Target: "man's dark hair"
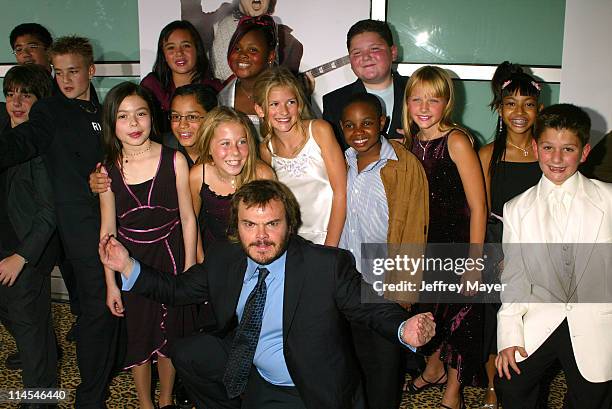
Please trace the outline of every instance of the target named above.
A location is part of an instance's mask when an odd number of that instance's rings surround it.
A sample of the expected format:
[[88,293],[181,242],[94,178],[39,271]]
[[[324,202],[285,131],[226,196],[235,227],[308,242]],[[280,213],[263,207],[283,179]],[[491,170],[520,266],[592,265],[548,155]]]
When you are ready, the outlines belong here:
[[53,85],[51,77],[44,67],[34,64],[27,65],[18,65],[14,66],[9,70],[4,78],[3,85],[3,91],[5,98],[8,92],[18,90],[23,93],[33,94],[38,100],[52,95]]
[[11,32],[9,37],[10,41],[11,49],[15,49],[15,43],[18,37],[25,35],[31,35],[35,37],[43,44],[45,48],[49,48],[53,40],[51,35],[47,29],[43,26],[37,23],[24,23],[16,26]]
[[382,21],[369,19],[365,19],[357,22],[350,28],[347,34],[347,50],[350,50],[350,43],[354,36],[367,32],[373,32],[379,34],[385,41],[388,45],[390,47],[394,45],[392,34],[389,26],[386,22]]
[[231,200],[230,216],[230,220],[228,228],[228,236],[233,241],[238,241],[238,212],[239,206],[242,202],[248,209],[254,206],[263,207],[273,200],[277,200],[283,203],[286,221],[288,226],[288,234],[296,234],[302,223],[299,203],[289,188],[284,184],[280,182],[272,180],[255,180],[241,186],[234,194]]
[[194,84],[189,84],[178,87],[173,94],[173,98],[179,96],[188,96],[193,95],[196,99],[197,103],[201,106],[208,112],[215,108],[218,104],[217,99],[217,92],[212,87],[198,83],[192,83]]
[[571,104],[555,104],[543,109],[537,116],[534,128],[534,137],[537,142],[543,132],[549,128],[558,130],[565,129],[575,133],[583,147],[589,142],[590,138],[591,121],[588,115],[583,109]]
[[365,92],[360,92],[350,96],[342,110],[342,117],[345,111],[348,106],[354,103],[363,103],[372,107],[375,111],[378,119],[383,115],[383,109],[380,100],[376,95]]

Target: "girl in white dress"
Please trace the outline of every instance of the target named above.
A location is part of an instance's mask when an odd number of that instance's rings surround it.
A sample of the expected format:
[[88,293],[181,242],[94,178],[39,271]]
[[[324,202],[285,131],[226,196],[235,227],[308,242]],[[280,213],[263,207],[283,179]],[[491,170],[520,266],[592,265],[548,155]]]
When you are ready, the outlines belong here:
[[267,70],[259,76],[254,88],[255,110],[263,122],[261,129],[264,141],[260,146],[261,157],[272,166],[277,174],[278,180],[286,184],[292,191],[300,205],[303,224],[299,231],[299,235],[318,244],[337,246],[340,238],[344,223],[346,210],[346,167],[342,152],[336,140],[331,126],[324,120],[310,118],[303,91],[294,75],[284,67],[275,67]]

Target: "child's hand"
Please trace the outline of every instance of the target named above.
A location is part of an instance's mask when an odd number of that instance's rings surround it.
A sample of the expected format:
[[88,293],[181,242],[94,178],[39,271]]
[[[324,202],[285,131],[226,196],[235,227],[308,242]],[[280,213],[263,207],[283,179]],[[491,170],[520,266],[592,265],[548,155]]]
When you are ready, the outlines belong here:
[[106,169],[98,162],[94,171],[90,174],[89,179],[89,184],[90,188],[94,194],[98,194],[106,192],[110,188],[111,184],[111,180],[107,173]]
[[524,358],[528,357],[526,350],[522,347],[518,346],[515,346],[506,348],[499,352],[496,358],[495,363],[499,377],[502,378],[505,376],[509,381],[511,378],[510,367],[518,375],[522,374],[521,373],[520,369],[519,369],[515,359],[515,352],[519,352],[520,355]]
[[124,317],[124,308],[122,302],[121,295],[119,289],[116,287],[111,288],[107,287],[107,291],[106,304],[113,315],[119,317]]

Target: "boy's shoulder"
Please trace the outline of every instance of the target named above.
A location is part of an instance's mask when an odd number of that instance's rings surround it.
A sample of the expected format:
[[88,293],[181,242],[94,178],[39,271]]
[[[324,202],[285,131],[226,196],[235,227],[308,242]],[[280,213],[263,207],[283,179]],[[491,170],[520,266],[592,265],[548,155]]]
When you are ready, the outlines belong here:
[[535,203],[538,198],[537,192],[540,185],[541,181],[535,185],[529,188],[525,191],[519,194],[505,203],[503,211],[504,217],[511,214],[513,211],[522,209],[530,207]]
[[406,147],[403,143],[397,140],[387,139],[387,140],[393,149],[397,157],[397,163],[413,164],[417,164],[420,166],[422,166],[420,162],[416,156],[409,150]]
[[[355,81],[338,88],[324,95],[323,98],[324,102],[336,103],[340,99],[345,99],[358,92],[365,92],[365,87],[360,79],[355,80]],[[359,87],[361,88],[354,88]]]
[[594,190],[599,197],[591,199],[598,199],[605,203],[609,203],[612,202],[612,183],[605,182],[595,179],[591,179],[584,177],[585,183],[589,184],[594,188],[590,191],[587,189],[585,193],[589,196],[594,193],[592,191]]

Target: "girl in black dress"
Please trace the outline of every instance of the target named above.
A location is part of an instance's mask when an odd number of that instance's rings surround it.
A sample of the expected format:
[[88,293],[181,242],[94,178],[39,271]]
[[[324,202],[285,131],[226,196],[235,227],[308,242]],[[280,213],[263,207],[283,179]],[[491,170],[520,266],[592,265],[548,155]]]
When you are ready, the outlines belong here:
[[[487,231],[487,242],[501,243],[503,207],[506,202],[536,184],[541,176],[541,171],[533,152],[533,127],[539,108],[540,86],[533,77],[523,72],[522,68],[518,65],[506,61],[499,65],[493,77],[491,85],[493,93],[493,99],[490,105],[491,109],[497,111],[499,115],[494,141],[481,148],[479,154],[485,178],[488,205],[490,214]],[[496,314],[500,304],[486,304],[484,318],[485,333],[484,337],[485,357],[488,382],[488,387],[481,409],[497,409],[497,399],[493,385],[494,376],[496,372],[494,361],[497,353],[496,336]]]

